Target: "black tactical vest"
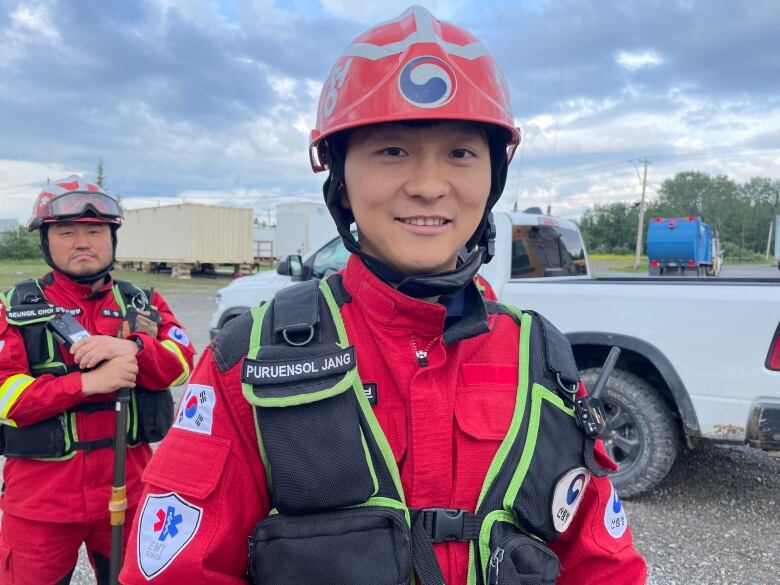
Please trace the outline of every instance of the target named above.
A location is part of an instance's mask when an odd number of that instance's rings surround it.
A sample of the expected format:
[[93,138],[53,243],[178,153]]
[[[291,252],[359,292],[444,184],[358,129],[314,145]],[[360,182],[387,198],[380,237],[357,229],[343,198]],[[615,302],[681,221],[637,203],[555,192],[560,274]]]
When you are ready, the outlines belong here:
[[[38,377],[47,374],[59,376],[78,370],[78,366],[68,366],[63,362],[61,345],[54,338],[47,324],[57,313],[58,308],[46,301],[44,288],[52,283],[52,276],[50,272],[41,280],[24,280],[0,297],[7,308],[6,317],[9,324],[18,327],[23,337],[31,376]],[[54,417],[21,428],[8,423],[0,425],[0,454],[12,457],[25,457],[49,460],[68,460],[80,450],[90,451],[96,449],[113,447],[114,436],[84,442],[79,439],[76,429],[75,414],[114,410],[114,399],[100,402],[84,402]],[[173,402],[170,390],[154,391],[136,388],[132,390],[128,421],[128,445],[132,447],[142,443],[160,441],[166,434],[173,421]],[[128,282],[115,280],[112,292],[120,309],[120,316],[126,321],[133,322],[140,309],[159,324],[159,313],[151,304],[152,292],[139,289]]]
[[274,300],[233,321],[214,341],[216,366],[224,373],[246,354],[242,367],[243,395],[253,405],[259,450],[265,468],[272,509],[250,536],[249,574],[253,584],[339,585],[352,584],[399,585],[413,583],[415,573],[423,585],[441,585],[444,581],[431,544],[453,540],[470,541],[468,585],[546,585],[555,583],[560,568],[557,557],[546,545],[567,528],[591,476],[607,473],[593,459],[594,440],[585,435],[575,419],[573,399],[579,376],[567,339],[541,316],[486,301],[489,312],[510,314],[520,326],[519,380],[513,419],[485,478],[475,512],[439,508],[409,509],[405,502],[399,471],[385,436],[372,411],[357,370],[356,357],[340,315],[340,307],[351,300],[335,274],[323,282],[309,281],[278,291]]

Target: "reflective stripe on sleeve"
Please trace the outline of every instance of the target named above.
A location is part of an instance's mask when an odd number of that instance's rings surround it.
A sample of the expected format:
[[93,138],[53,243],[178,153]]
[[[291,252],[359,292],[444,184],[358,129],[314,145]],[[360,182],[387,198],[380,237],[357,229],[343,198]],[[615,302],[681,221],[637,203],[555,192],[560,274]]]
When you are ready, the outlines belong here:
[[188,378],[190,374],[190,369],[187,361],[178,345],[174,341],[166,339],[161,342],[162,346],[177,356],[182,366],[183,370],[181,375],[171,382],[170,386],[176,386],[185,382]]
[[0,387],[0,423],[12,426],[16,426],[15,422],[7,418],[8,413],[19,398],[22,393],[28,386],[34,382],[35,378],[24,374],[19,374],[8,377]]

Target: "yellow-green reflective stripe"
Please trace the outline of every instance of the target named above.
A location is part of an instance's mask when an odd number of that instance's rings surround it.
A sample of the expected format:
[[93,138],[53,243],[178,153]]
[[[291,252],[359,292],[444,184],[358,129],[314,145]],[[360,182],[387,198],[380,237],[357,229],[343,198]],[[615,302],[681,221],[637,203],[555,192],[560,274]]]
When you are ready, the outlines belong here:
[[22,393],[28,386],[34,382],[35,378],[25,374],[18,374],[9,377],[0,387],[0,418],[8,420],[7,415]]
[[172,386],[176,386],[186,381],[190,374],[189,366],[181,350],[176,343],[171,340],[165,340],[161,342],[162,346],[169,350],[177,356],[183,368],[182,374],[173,380],[170,384]]
[[508,306],[511,311],[520,318],[520,341],[518,349],[518,365],[519,371],[515,407],[509,429],[492,461],[483,484],[477,505],[478,510],[483,500],[499,472],[517,437],[523,418],[529,390],[529,357],[530,337],[532,325],[532,318],[530,314],[524,314],[514,307]]
[[[405,504],[405,497],[396,461],[394,455],[381,426],[375,416],[373,410],[366,397],[360,378],[356,376],[353,388],[362,412],[385,462],[401,502]],[[321,280],[320,289],[325,299],[334,321],[339,337],[339,345],[343,348],[349,347],[349,341],[338,305],[326,280]]]
[[[262,326],[265,314],[270,304],[266,303],[261,306],[252,307],[250,311],[253,318],[253,323],[250,338],[250,345],[248,357],[255,359],[259,351]],[[255,429],[261,460],[265,469],[268,494],[272,493],[271,472],[270,466],[263,443],[260,431],[260,427],[256,408],[252,408],[253,416],[255,423]],[[254,397],[252,384],[242,383],[242,392],[246,400],[251,404]]]
[[112,288],[112,292],[117,303],[121,311],[123,317],[126,315],[126,307],[123,299],[118,287],[115,283]]

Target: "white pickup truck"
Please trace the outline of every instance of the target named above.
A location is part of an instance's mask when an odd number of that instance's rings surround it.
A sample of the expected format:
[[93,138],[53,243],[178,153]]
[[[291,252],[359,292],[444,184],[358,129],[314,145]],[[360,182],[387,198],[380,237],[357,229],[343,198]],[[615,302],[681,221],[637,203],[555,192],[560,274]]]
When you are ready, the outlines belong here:
[[[603,442],[620,467],[611,478],[626,498],[651,490],[666,476],[683,444],[693,448],[703,441],[744,445],[769,450],[780,450],[780,280],[627,277],[593,278],[578,228],[572,222],[528,211],[494,213],[497,231],[495,258],[480,270],[502,302],[542,313],[567,335],[584,380],[593,384],[610,348],[617,345],[623,351],[602,395],[611,429]],[[281,262],[278,270],[238,279],[218,292],[218,308],[212,319],[212,336],[228,321],[252,306],[270,300],[276,291],[298,280],[322,277],[343,267],[349,254],[335,236],[303,257],[291,256]]]

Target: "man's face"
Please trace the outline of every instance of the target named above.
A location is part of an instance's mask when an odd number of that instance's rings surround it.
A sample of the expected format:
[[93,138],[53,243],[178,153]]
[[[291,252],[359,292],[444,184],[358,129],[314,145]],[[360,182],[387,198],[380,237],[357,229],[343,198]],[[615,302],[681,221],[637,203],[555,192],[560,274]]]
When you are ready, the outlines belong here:
[[104,223],[70,222],[51,224],[48,228],[49,251],[54,264],[63,271],[78,276],[89,276],[98,272],[103,269],[113,260],[113,250],[110,226]]
[[357,129],[349,138],[345,163],[345,179],[346,189],[341,198],[342,205],[351,209],[358,227],[359,243],[365,252],[408,275],[443,272],[455,268],[458,251],[474,233],[483,215],[491,184],[491,168],[489,147],[485,135],[477,126],[459,122],[443,122],[427,127],[416,127],[397,124],[387,124]]

